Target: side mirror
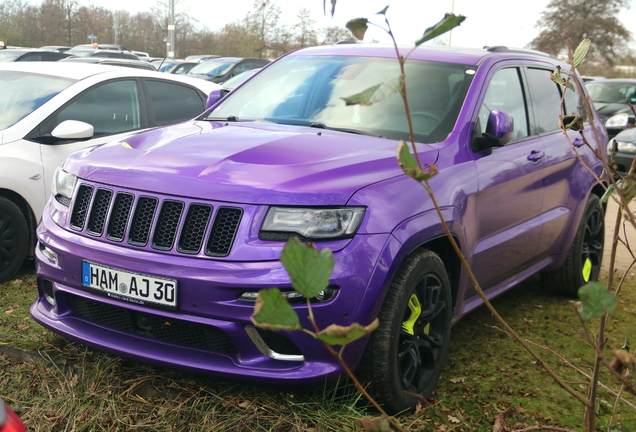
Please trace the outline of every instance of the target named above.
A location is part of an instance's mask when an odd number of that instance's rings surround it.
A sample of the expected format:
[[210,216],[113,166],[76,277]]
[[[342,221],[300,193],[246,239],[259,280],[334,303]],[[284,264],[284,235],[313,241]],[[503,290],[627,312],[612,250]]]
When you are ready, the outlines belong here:
[[55,127],[51,133],[52,136],[59,139],[68,140],[74,140],[79,141],[91,139],[94,134],[94,127],[87,123],[74,120],[66,120]]
[[472,146],[474,151],[479,152],[489,150],[495,147],[501,147],[507,144],[512,139],[514,131],[514,118],[509,113],[495,109],[491,111],[489,115],[485,133],[479,134],[475,134],[472,141]]
[[206,102],[206,110],[212,106],[221,99],[222,95],[221,94],[221,90],[223,90],[219,88],[212,91],[209,95]]

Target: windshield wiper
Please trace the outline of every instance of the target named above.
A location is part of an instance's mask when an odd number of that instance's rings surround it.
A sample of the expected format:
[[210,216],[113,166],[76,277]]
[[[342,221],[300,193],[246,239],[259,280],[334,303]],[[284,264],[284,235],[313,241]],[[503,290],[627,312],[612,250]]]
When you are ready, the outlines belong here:
[[206,117],[205,120],[212,121],[221,121],[238,122],[239,120],[237,116],[231,115],[226,118],[224,117]]
[[342,128],[330,127],[320,122],[314,122],[309,125],[309,127],[337,131],[362,135],[382,138],[384,136],[375,134],[361,130],[356,129]]

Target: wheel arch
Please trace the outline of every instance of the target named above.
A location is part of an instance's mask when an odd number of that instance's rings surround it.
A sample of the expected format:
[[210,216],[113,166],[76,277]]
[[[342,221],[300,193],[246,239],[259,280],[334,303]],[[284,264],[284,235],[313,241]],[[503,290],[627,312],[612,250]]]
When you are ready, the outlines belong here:
[[20,195],[12,190],[0,188],[0,196],[7,198],[18,206],[25,217],[27,222],[29,239],[29,245],[27,255],[31,260],[34,256],[35,242],[36,237],[35,235],[37,223],[34,213],[27,201]]

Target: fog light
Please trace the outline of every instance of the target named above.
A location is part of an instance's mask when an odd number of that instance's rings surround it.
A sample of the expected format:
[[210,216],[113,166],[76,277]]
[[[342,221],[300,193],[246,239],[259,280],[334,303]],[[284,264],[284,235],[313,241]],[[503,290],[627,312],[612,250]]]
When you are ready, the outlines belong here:
[[[329,287],[322,291],[315,297],[310,300],[311,303],[323,302],[328,301],[334,298],[338,289],[335,287]],[[286,291],[281,291],[281,294],[291,303],[305,303],[305,297],[301,293],[291,290]],[[258,295],[258,291],[248,291],[241,294],[238,298],[239,301],[256,302]]]
[[41,243],[39,243],[39,248],[42,254],[55,264],[57,265],[58,260],[58,256],[57,253]]
[[41,279],[40,283],[41,283],[42,292],[45,299],[51,306],[55,306],[56,302],[54,296],[53,287],[53,283],[49,280],[45,279]]

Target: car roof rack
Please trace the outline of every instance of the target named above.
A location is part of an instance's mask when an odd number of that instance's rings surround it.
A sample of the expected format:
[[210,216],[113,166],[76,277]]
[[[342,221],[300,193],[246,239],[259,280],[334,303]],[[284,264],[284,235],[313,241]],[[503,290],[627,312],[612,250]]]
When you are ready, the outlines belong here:
[[531,54],[538,55],[555,59],[558,57],[541,51],[529,49],[515,48],[508,48],[507,46],[503,46],[499,45],[500,46],[484,46],[484,49],[491,52],[507,52],[527,54]]

